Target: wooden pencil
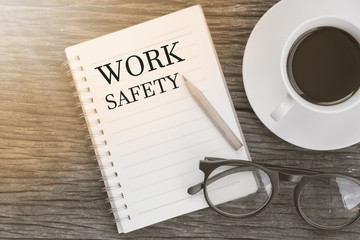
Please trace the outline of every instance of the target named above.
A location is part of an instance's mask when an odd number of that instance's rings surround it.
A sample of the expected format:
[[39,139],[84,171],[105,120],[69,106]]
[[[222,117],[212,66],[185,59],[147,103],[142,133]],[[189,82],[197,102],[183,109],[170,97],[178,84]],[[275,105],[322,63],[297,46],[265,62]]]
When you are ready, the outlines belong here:
[[190,93],[198,104],[204,111],[218,129],[231,145],[235,150],[236,150],[240,149],[243,145],[239,139],[230,128],[218,113],[212,105],[200,90],[193,84],[187,79],[183,76],[184,81]]

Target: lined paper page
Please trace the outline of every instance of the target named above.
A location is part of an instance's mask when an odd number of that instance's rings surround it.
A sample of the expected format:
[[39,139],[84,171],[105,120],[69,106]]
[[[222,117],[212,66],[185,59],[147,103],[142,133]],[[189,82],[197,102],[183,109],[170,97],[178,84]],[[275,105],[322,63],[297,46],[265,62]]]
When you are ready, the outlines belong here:
[[[249,159],[244,139],[232,106],[201,8],[195,6],[190,8],[72,47],[69,51],[79,55],[85,72],[90,91],[89,95],[93,97],[97,112],[93,119],[88,115],[89,121],[99,118],[100,123],[98,127],[104,131],[104,138],[111,154],[103,163],[113,162],[113,168],[104,173],[111,175],[114,171],[118,174],[107,180],[111,187],[121,182],[121,187],[112,189],[110,195],[117,200],[113,203],[113,207],[119,210],[115,217],[124,219],[121,223],[123,230],[127,232],[186,213],[200,209],[208,206],[201,192],[194,196],[187,195],[187,188],[202,181],[204,176],[198,168],[200,160],[207,156],[240,159]],[[245,146],[235,151],[191,96],[181,75],[185,76],[202,91]],[[119,82],[113,78],[111,84],[105,81],[96,67],[108,64],[117,71],[117,62],[121,58]],[[256,190],[256,183],[250,175],[241,184],[244,188],[244,196]],[[145,52],[153,49],[158,50],[157,60],[148,61]],[[135,77],[127,71],[126,66],[134,73],[142,73]],[[172,51],[178,58],[165,53],[164,45],[168,52]],[[156,52],[152,51],[150,57],[154,58]],[[110,97],[111,101],[106,101],[106,96]],[[142,67],[138,58],[144,63]],[[156,70],[152,70],[151,63]],[[123,217],[130,216],[130,220]],[[123,208],[126,203],[127,209]]]

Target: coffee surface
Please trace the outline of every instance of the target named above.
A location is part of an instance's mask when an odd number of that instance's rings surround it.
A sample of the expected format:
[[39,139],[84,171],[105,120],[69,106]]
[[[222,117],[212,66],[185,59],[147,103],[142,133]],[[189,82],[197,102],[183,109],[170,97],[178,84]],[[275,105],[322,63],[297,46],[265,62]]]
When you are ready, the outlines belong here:
[[340,29],[332,27],[321,27],[309,31],[302,35],[293,45],[288,56],[287,65],[287,70],[289,79],[293,87],[298,94],[308,101],[320,105],[333,105],[345,101],[355,94],[359,88],[360,84],[360,46],[356,39],[348,33]]

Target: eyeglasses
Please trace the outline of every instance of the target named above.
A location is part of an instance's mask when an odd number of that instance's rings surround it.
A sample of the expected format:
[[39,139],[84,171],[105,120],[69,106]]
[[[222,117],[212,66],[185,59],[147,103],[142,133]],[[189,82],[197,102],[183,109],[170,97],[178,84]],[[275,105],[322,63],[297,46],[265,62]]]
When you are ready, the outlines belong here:
[[346,175],[334,173],[324,173],[316,171],[263,164],[263,165],[241,160],[231,160],[207,157],[205,160],[200,160],[200,169],[205,175],[203,182],[188,188],[188,194],[193,195],[203,190],[207,202],[211,208],[220,214],[228,217],[241,218],[250,217],[260,213],[265,209],[278,193],[280,188],[279,181],[288,181],[297,183],[294,192],[294,200],[297,211],[304,220],[311,225],[317,228],[328,230],[334,230],[342,228],[351,224],[360,218],[360,180]]

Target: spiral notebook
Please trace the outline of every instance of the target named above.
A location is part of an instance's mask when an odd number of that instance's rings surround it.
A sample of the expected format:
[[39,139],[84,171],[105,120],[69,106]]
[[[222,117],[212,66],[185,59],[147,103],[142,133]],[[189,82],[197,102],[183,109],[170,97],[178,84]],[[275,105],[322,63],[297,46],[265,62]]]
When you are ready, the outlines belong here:
[[[119,233],[128,232],[196,210],[208,207],[202,192],[192,197],[187,192],[187,188],[202,181],[204,176],[198,168],[200,160],[206,156],[243,159],[249,159],[247,148],[227,88],[203,13],[200,6],[194,6],[92,40],[69,47],[65,50],[67,58],[101,171]],[[181,76],[185,76],[195,84],[206,96],[244,145],[241,149],[235,151],[194,100],[187,89]],[[244,196],[254,191],[256,184],[251,180],[243,182]]]

